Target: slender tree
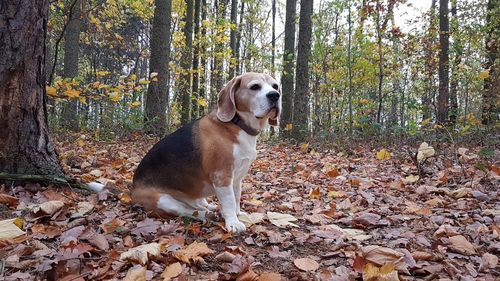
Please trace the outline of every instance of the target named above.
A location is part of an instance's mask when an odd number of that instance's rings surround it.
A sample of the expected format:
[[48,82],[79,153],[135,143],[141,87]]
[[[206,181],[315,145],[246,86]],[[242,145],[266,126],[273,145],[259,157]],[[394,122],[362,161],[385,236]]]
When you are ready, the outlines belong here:
[[236,68],[239,49],[237,49],[237,35],[238,27],[237,23],[238,5],[238,0],[231,0],[231,8],[230,17],[231,23],[230,38],[231,58],[229,70],[229,79],[230,79],[235,76],[235,72]]
[[185,24],[183,30],[184,35],[185,39],[185,45],[182,51],[182,56],[180,64],[181,64],[182,72],[180,76],[179,86],[179,90],[181,95],[181,123],[186,124],[190,121],[191,117],[191,80],[193,49],[193,8],[193,0],[185,0],[186,7]]
[[[68,78],[70,79],[75,78],[78,74],[79,50],[81,23],[80,16],[81,18],[81,0],[75,0],[75,3],[69,5],[69,17],[64,36],[64,67],[63,72],[64,78]],[[64,128],[76,131],[79,129],[79,125],[77,113],[78,105],[78,101],[75,99],[69,99],[64,105],[62,111],[62,124]]]
[[453,43],[454,55],[453,64],[450,82],[450,107],[449,118],[451,123],[454,124],[456,123],[458,112],[458,97],[459,67],[462,62],[463,49],[462,42],[462,35],[459,33],[457,11],[457,0],[451,0],[451,12],[452,18],[451,27],[453,39]]
[[499,50],[500,32],[500,1],[496,0],[488,0],[486,22],[487,29],[486,44],[487,54],[486,71],[488,71],[488,76],[485,80],[484,83],[482,107],[482,117],[481,122],[485,125],[491,125],[498,121],[499,107],[500,79],[500,60],[498,54]]
[[194,0],[194,31],[193,52],[193,56],[192,67],[193,71],[192,76],[192,90],[193,100],[191,114],[191,116],[194,120],[200,116],[200,106],[198,101],[201,97],[199,90],[199,82],[201,73],[200,66],[200,51],[201,47],[202,35],[200,31],[201,0]]
[[309,58],[311,50],[312,21],[313,5],[313,0],[301,0],[299,30],[298,43],[296,77],[296,85],[294,114],[294,118],[295,126],[293,130],[293,137],[299,140],[304,140],[308,135],[309,131],[308,127],[309,117],[309,82],[310,78],[309,67]]
[[[272,35],[271,40],[272,44],[271,65],[271,72],[273,76],[275,73],[275,59],[276,39],[276,0],[272,0]],[[272,129],[274,128],[273,126]]]
[[153,81],[149,84],[148,93],[146,98],[145,111],[145,127],[146,133],[154,134],[160,136],[164,134],[166,130],[166,110],[168,102],[168,83],[169,69],[168,67],[170,54],[171,14],[171,0],[155,0],[155,8],[150,40],[151,57],[150,60],[150,73],[157,73],[157,79],[151,79],[158,81]]
[[30,0],[10,0],[0,2],[0,54],[0,101],[0,171],[19,174],[64,175],[48,131],[47,120],[45,85],[45,42],[47,25],[49,0],[34,1]]
[[439,92],[437,100],[437,116],[436,120],[438,124],[444,124],[448,116],[449,104],[449,15],[448,0],[440,0],[439,15],[439,25],[440,29],[439,38],[440,42],[439,63],[439,68],[438,72],[439,78]]
[[293,118],[294,84],[294,71],[295,49],[296,18],[296,8],[297,4],[296,0],[287,0],[286,5],[285,32],[283,58],[283,72],[281,78],[281,82],[283,95],[282,100],[283,104],[282,121],[280,121],[281,128],[285,133],[285,137],[290,135],[286,129],[289,124],[293,124]]

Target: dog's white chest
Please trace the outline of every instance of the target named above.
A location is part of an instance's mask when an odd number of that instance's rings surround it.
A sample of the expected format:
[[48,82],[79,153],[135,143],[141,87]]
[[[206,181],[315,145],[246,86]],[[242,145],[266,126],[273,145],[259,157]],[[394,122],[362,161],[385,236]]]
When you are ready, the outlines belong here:
[[241,131],[238,136],[238,143],[234,144],[233,148],[234,166],[234,175],[235,179],[240,180],[248,173],[248,170],[252,162],[256,157],[256,136],[251,136],[246,133]]

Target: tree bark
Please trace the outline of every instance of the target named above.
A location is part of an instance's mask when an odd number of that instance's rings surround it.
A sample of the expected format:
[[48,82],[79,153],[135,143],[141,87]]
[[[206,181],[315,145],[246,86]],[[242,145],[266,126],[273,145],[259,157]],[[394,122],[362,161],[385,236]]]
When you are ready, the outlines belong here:
[[[200,71],[199,92],[199,96],[203,97],[207,100],[207,95],[206,91],[207,87],[207,58],[208,54],[205,50],[204,52],[200,52]],[[207,34],[207,28],[203,25],[201,26],[200,45],[200,50],[204,50],[208,49],[206,40]],[[207,17],[207,11],[208,7],[206,1],[207,0],[202,0],[201,7],[201,22],[205,21]],[[198,116],[202,116],[204,112],[204,108],[200,105],[198,108]]]
[[186,8],[185,23],[183,31],[185,38],[185,45],[182,51],[181,66],[182,72],[180,76],[179,86],[179,90],[182,97],[181,100],[181,124],[187,124],[191,119],[191,82],[192,58],[193,36],[193,0],[185,0]]
[[199,60],[200,62],[200,51],[201,47],[202,35],[200,32],[200,26],[201,4],[201,0],[194,0],[194,32],[193,53],[192,70],[193,68],[192,85],[192,94],[194,98],[192,105],[191,117],[194,119],[198,118],[200,115],[200,107],[198,101],[201,97],[199,90],[199,78],[201,74]]
[[440,43],[439,66],[438,72],[439,78],[439,92],[437,100],[437,120],[436,120],[438,124],[444,124],[448,116],[449,104],[449,19],[448,15],[449,11],[448,6],[448,0],[440,0],[439,15],[439,22],[440,32],[439,37]]
[[162,137],[166,130],[166,112],[168,101],[168,85],[170,50],[171,4],[171,0],[155,0],[155,8],[153,21],[150,38],[150,47],[151,51],[150,66],[150,73],[157,73],[157,81],[153,81],[149,84],[145,107],[145,133],[154,134]]
[[238,8],[237,10],[238,5],[238,1],[236,0],[231,0],[231,10],[230,15],[231,25],[230,38],[231,58],[229,70],[229,79],[232,79],[235,75],[236,66],[238,62],[237,61],[237,60],[239,49],[237,49],[237,32],[238,28],[237,21]]
[[239,14],[240,20],[238,26],[238,30],[236,44],[236,50],[238,50],[238,52],[236,55],[236,62],[237,60],[236,68],[235,72],[236,71],[235,75],[237,75],[241,74],[242,70],[242,61],[240,58],[239,50],[240,50],[242,34],[243,22],[245,7],[245,1],[241,1],[240,10]]
[[35,1],[29,0],[0,1],[0,54],[0,101],[0,170],[8,173],[48,175],[62,176],[63,172],[49,134],[47,123],[45,84],[45,41],[47,26],[49,0],[43,0]]
[[[81,0],[74,0],[77,2],[72,5],[69,5],[70,11],[68,11],[70,17],[68,21],[64,36],[64,70],[63,68],[64,78],[75,78],[78,74],[79,48],[81,24],[80,18],[81,16]],[[64,103],[62,111],[62,127],[75,131],[79,130],[79,125],[77,113],[78,105],[77,99],[73,98],[68,98],[66,102]]]
[[433,109],[433,105],[435,93],[435,59],[434,47],[436,34],[435,33],[436,28],[435,25],[435,18],[436,0],[432,0],[430,9],[429,13],[430,19],[426,38],[424,39],[425,61],[426,61],[425,66],[426,81],[427,79],[426,88],[422,94],[422,119],[425,120],[431,118],[431,110]]
[[288,125],[293,124],[294,78],[294,71],[295,49],[296,11],[296,0],[287,0],[286,5],[285,32],[283,58],[283,71],[281,79],[281,83],[283,96],[282,98],[283,108],[280,125],[281,125],[281,129],[284,133],[285,137],[290,137],[290,131],[286,130]]
[[493,125],[498,121],[499,109],[500,78],[500,62],[498,58],[500,35],[500,26],[499,22],[500,12],[500,1],[496,0],[488,0],[487,11],[487,16],[486,20],[487,24],[487,35],[486,39],[487,59],[485,67],[489,74],[487,78],[484,81],[482,108],[482,117],[481,121],[483,125]]
[[272,42],[272,46],[271,63],[271,72],[274,77],[275,73],[275,61],[276,37],[276,0],[272,0],[272,39],[271,37]]
[[458,78],[459,66],[462,62],[463,48],[461,38],[458,28],[457,7],[457,0],[452,0],[451,2],[452,10],[451,8],[452,20],[452,28],[454,51],[454,58],[452,71],[450,85],[450,111],[449,113],[450,121],[453,125],[456,124],[458,113],[458,95],[457,97],[458,88],[459,76]]
[[301,0],[300,16],[298,42],[296,77],[296,86],[294,114],[294,121],[296,126],[293,129],[293,137],[302,142],[309,134],[308,121],[309,123],[309,59],[311,48],[312,22],[311,18],[313,11],[313,0]]

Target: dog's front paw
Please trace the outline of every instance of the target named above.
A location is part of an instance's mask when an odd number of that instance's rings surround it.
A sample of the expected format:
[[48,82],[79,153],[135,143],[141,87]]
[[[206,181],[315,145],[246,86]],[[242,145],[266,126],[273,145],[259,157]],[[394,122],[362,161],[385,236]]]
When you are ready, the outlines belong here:
[[208,203],[206,207],[209,211],[215,211],[217,208],[218,207],[216,203]]
[[226,220],[226,222],[225,226],[227,230],[228,231],[237,233],[245,231],[246,229],[245,225],[240,221],[238,219],[235,219],[231,220]]

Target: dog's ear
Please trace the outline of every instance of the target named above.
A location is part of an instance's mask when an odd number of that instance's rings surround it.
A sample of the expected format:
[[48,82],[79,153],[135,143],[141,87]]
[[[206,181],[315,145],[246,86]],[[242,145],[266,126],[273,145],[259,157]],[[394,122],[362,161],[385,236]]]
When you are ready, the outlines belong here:
[[236,77],[229,81],[226,85],[218,94],[218,101],[217,116],[220,121],[224,122],[228,122],[232,120],[236,114],[235,93],[240,87],[241,77]]
[[274,126],[278,126],[278,118],[273,119],[269,118],[268,121],[269,125]]

